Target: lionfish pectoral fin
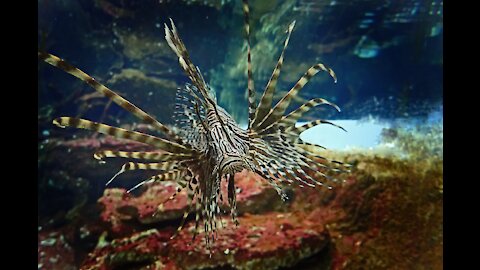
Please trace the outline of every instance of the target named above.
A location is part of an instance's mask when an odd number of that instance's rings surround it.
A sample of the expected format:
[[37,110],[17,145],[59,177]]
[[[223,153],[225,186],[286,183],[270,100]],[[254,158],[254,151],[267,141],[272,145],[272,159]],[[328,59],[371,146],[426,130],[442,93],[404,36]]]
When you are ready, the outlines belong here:
[[319,167],[318,166],[322,167],[331,171],[342,173],[350,173],[353,165],[339,161],[329,159],[318,154],[321,150],[325,149],[325,147],[312,143],[304,142],[300,142],[302,143],[298,143],[294,144],[299,148],[299,152],[300,150],[304,153],[303,154],[313,158],[323,160],[331,164],[335,164],[335,166],[340,166],[340,168],[338,167],[327,166],[319,162],[315,162],[315,167]]
[[182,229],[190,212],[194,201],[198,191],[198,185],[196,185],[194,189],[193,187],[192,189],[191,182],[189,182],[188,187],[187,197],[188,201],[188,206],[186,210],[184,211],[183,216],[181,222],[177,228],[175,232],[170,238],[170,239],[174,239]]
[[114,179],[118,176],[124,172],[125,172],[124,167],[123,169],[123,165],[121,169],[119,172],[118,172],[108,181],[106,181],[108,182],[104,185],[107,186],[112,182],[113,182]]
[[147,144],[160,148],[162,150],[173,153],[181,153],[190,154],[194,152],[192,149],[181,144],[164,139],[153,136],[135,131],[130,131],[125,129],[114,127],[104,124],[95,122],[88,120],[78,118],[68,117],[61,117],[54,120],[53,121],[54,124],[60,127],[65,127],[69,126],[84,129],[95,131],[103,134],[110,135],[117,138],[124,139],[128,139]]
[[183,180],[179,180],[178,176],[174,177],[163,176],[163,179],[159,181],[175,181],[175,182],[177,186],[174,193],[165,200],[159,204],[159,208],[163,209],[163,205],[168,202],[174,200],[178,194],[184,190],[187,185],[187,182]]
[[[173,181],[177,179],[181,172],[181,170],[173,170],[168,172],[152,176],[152,177],[139,183],[127,191],[127,193],[129,193],[134,190],[146,184],[155,182],[160,181]],[[174,193],[172,200],[176,194],[182,190],[176,190],[178,191]],[[167,199],[168,200],[171,198]]]
[[192,154],[180,154],[164,153],[156,151],[140,151],[136,152],[122,151],[102,150],[94,153],[94,158],[98,160],[102,160],[106,158],[123,158],[138,159],[156,161],[170,161],[174,160],[178,161],[187,159],[192,158]]
[[192,242],[193,242],[198,234],[198,227],[200,222],[200,218],[202,213],[201,209],[203,208],[204,204],[202,197],[202,195],[199,191],[197,194],[195,207],[196,205],[195,214],[195,223],[194,230],[192,238]]
[[149,183],[153,183],[155,181],[151,180],[145,180],[141,182],[134,186],[128,190],[127,189],[127,193],[130,193],[135,190],[144,185]]
[[119,175],[125,172],[125,171],[140,170],[156,170],[167,171],[175,168],[176,167],[175,163],[166,162],[158,163],[142,163],[128,162],[123,165],[120,171],[113,176],[106,184],[107,185],[108,185]]
[[[179,143],[184,143],[176,134],[164,125],[154,118],[107,87],[97,81],[92,77],[64,60],[54,55],[43,52],[38,52],[38,57],[45,62],[62,70],[83,81],[95,90],[135,116],[145,122],[154,126],[169,137]],[[58,125],[62,128],[64,126]]]
[[275,190],[284,202],[288,201],[289,199],[289,197],[287,195],[277,182],[275,178],[271,177],[268,172],[264,165],[261,165],[260,168],[261,170],[255,172],[258,174],[268,181],[268,182]]

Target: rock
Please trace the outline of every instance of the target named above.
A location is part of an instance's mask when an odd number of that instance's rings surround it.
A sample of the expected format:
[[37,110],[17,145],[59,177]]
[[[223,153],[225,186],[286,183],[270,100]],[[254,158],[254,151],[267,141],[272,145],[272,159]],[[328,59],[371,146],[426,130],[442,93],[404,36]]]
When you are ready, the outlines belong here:
[[38,234],[38,269],[59,269],[72,270],[77,269],[74,258],[74,251],[70,245],[66,240],[64,233],[53,231],[40,231]]
[[193,224],[188,225],[172,243],[172,257],[185,269],[213,268],[214,267],[229,266],[236,269],[274,269],[291,266],[303,259],[322,250],[328,242],[328,236],[321,220],[312,220],[305,214],[301,212],[287,213],[272,212],[260,215],[253,215],[247,214],[239,219],[240,225],[236,228],[228,218],[224,229],[220,229],[218,233],[218,239],[214,241],[211,250],[212,255],[210,259],[210,253],[206,248],[203,237],[198,237],[191,243]]
[[433,155],[425,159],[418,159],[414,156],[407,159],[403,157],[383,157],[358,153],[346,155],[347,162],[357,164],[350,178],[342,189],[337,192],[335,199],[327,206],[333,211],[338,211],[338,216],[328,224],[329,233],[334,243],[334,251],[332,255],[332,269],[409,269],[416,268],[441,269],[443,258],[443,169],[441,159],[437,156]]
[[318,252],[323,249],[328,242],[328,236],[321,221],[300,212],[290,213],[283,213],[273,212],[268,214],[258,215],[247,215],[239,217],[240,225],[236,228],[230,220],[226,217],[225,228],[219,228],[217,239],[212,243],[211,250],[206,249],[204,237],[197,237],[192,243],[192,230],[194,226],[194,221],[186,224],[186,229],[181,231],[178,236],[170,240],[173,230],[169,228],[161,230],[153,229],[139,233],[135,233],[127,237],[115,240],[96,248],[88,257],[81,269],[107,269],[113,265],[118,267],[135,262],[149,269],[188,269],[211,268],[225,266],[237,269],[276,269],[282,267],[292,266],[302,259]]
[[[292,266],[301,261],[303,266],[315,262],[328,265],[333,269],[386,269],[393,268],[410,269],[418,266],[436,269],[441,267],[443,256],[442,214],[443,206],[443,177],[442,157],[434,154],[425,159],[422,153],[411,152],[408,156],[385,155],[374,150],[353,151],[342,153],[328,153],[326,157],[347,162],[354,165],[344,184],[336,187],[332,190],[292,187],[292,202],[284,205],[276,192],[260,177],[251,173],[243,172],[236,175],[237,195],[240,226],[235,228],[228,216],[223,216],[225,227],[219,229],[211,248],[211,259],[202,231],[192,243],[194,221],[190,218],[176,238],[171,239],[186,207],[186,196],[181,193],[174,200],[166,203],[159,213],[152,218],[157,206],[173,193],[174,185],[166,182],[147,187],[141,194],[135,196],[128,194],[124,188],[107,189],[99,201],[103,208],[101,219],[105,222],[91,221],[97,223],[83,230],[91,235],[83,238],[84,246],[92,247],[101,229],[107,231],[110,238],[107,242],[104,236],[84,261],[82,269],[107,269],[126,267],[133,267],[141,269],[190,269],[223,267],[238,269],[273,269]],[[94,180],[112,175],[93,168],[85,162],[99,146],[114,149],[127,147],[131,150],[142,149],[145,145],[123,144],[106,138],[78,140],[61,143],[61,147],[65,152],[65,147],[74,148],[76,161],[70,164],[72,156],[55,156],[65,161],[62,165],[77,168],[83,173],[90,171],[90,179]],[[73,236],[57,247],[65,233],[56,232],[52,235],[39,231],[39,263],[50,266],[48,259],[52,252],[65,255],[61,262],[51,259],[56,263],[62,263],[66,269],[84,257],[80,255],[70,255],[69,245],[78,249],[80,241]],[[64,175],[59,175],[59,180],[68,178]],[[309,256],[314,260],[302,260]]]
[[[104,195],[98,200],[104,209],[101,215],[104,221],[111,223],[113,231],[117,232],[126,231],[130,231],[127,225],[121,222],[134,219],[144,224],[148,224],[171,220],[180,219],[188,206],[186,191],[182,191],[174,199],[167,201],[170,196],[175,193],[176,185],[172,182],[160,182],[147,187],[146,191],[137,197],[127,193],[125,189],[114,188],[105,190]],[[270,210],[277,209],[282,207],[282,201],[275,191],[260,177],[250,172],[245,171],[236,175],[237,199],[237,205],[239,214],[246,213],[258,213]],[[222,187],[223,196],[227,199],[227,192],[226,181],[224,181]],[[223,202],[223,208],[227,209],[226,202]],[[163,207],[159,208],[157,207],[164,202]]]
[[87,257],[83,262],[80,268],[82,270],[111,269],[124,266],[135,266],[135,269],[153,269],[157,270],[164,269],[174,270],[179,268],[164,255],[166,252],[166,242],[169,238],[170,232],[166,231],[160,232],[154,229],[132,234],[130,237],[121,238],[108,242],[104,239],[105,235],[101,237],[97,246]]

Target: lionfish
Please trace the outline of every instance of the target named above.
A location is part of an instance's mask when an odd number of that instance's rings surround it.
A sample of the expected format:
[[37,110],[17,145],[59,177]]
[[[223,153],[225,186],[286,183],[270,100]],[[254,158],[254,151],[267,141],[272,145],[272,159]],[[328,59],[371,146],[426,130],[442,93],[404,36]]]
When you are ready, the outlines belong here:
[[288,27],[282,52],[258,104],[256,104],[254,84],[252,69],[248,1],[243,0],[244,25],[246,34],[247,54],[248,126],[247,130],[242,129],[226,111],[216,103],[216,99],[211,88],[205,81],[198,67],[193,64],[172,20],[169,27],[165,24],[165,39],[178,58],[179,64],[192,82],[178,89],[176,109],[177,129],[171,129],[82,71],[56,56],[43,52],[38,53],[38,58],[78,78],[141,120],[157,129],[165,136],[159,137],[78,118],[62,117],[52,120],[55,125],[62,128],[73,127],[90,130],[118,138],[132,140],[150,145],[162,151],[127,152],[123,151],[98,151],[93,157],[99,160],[116,157],[148,161],[148,163],[130,162],[123,165],[120,170],[107,184],[123,172],[137,170],[156,170],[157,174],[133,187],[129,192],[145,184],[160,181],[174,181],[177,185],[176,191],[169,200],[186,188],[188,196],[189,205],[177,230],[173,237],[181,231],[187,217],[195,203],[195,227],[193,238],[198,234],[198,228],[201,217],[204,223],[205,239],[208,247],[210,236],[214,242],[214,234],[217,230],[217,217],[220,213],[220,204],[223,200],[221,189],[222,180],[227,181],[227,193],[231,216],[234,224],[238,225],[236,202],[235,173],[245,169],[260,175],[276,190],[283,200],[289,199],[282,187],[286,184],[298,183],[301,187],[307,186],[311,187],[320,186],[330,189],[337,180],[325,173],[348,171],[348,164],[322,157],[317,154],[319,149],[326,149],[321,146],[303,141],[299,136],[302,132],[319,124],[328,124],[344,129],[326,120],[317,120],[298,126],[296,124],[298,119],[313,107],[324,104],[331,106],[340,111],[338,106],[322,98],[314,98],[287,114],[285,112],[291,101],[316,73],[322,71],[327,72],[336,83],[337,79],[333,70],[321,63],[312,66],[282,98],[272,108],[272,100],[283,63],[285,51],[295,24],[294,20]]

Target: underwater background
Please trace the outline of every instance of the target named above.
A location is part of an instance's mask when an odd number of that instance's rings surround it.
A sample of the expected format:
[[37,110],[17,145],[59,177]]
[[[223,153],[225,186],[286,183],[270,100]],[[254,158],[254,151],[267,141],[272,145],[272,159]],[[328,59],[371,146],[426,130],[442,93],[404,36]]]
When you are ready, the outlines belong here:
[[[105,183],[119,170],[123,162],[113,159],[102,165],[92,156],[99,149],[135,151],[149,149],[144,145],[72,128],[60,129],[52,124],[53,119],[63,116],[79,117],[129,129],[148,131],[148,127],[76,78],[39,60],[38,67],[38,269],[387,269],[443,269],[443,1],[309,0],[250,0],[250,19],[253,71],[258,94],[265,86],[282,50],[287,26],[295,19],[296,24],[289,43],[274,100],[279,100],[312,65],[321,62],[332,68],[338,77],[337,84],[325,73],[318,73],[304,88],[290,106],[291,111],[312,98],[321,97],[339,105],[341,112],[328,107],[317,107],[306,115],[303,120],[326,119],[344,127],[348,132],[326,125],[317,126],[301,135],[304,140],[328,147],[324,155],[352,164],[353,168],[343,185],[330,191],[288,186],[291,201],[282,202],[274,190],[258,176],[243,171],[236,179],[240,226],[221,229],[210,259],[200,238],[192,244],[187,224],[178,238],[169,239],[179,224],[187,204],[185,193],[170,201],[152,218],[155,209],[174,192],[174,186],[168,183],[151,187],[131,195],[125,190],[148,177],[148,172],[124,174],[106,188]],[[58,56],[79,68],[155,117],[164,124],[174,125],[175,91],[188,81],[164,38],[164,24],[173,19],[194,63],[199,66],[205,79],[215,91],[219,105],[226,109],[242,127],[246,126],[248,114],[246,67],[246,48],[241,0],[155,0],[136,1],[114,0],[38,0],[38,49]]]

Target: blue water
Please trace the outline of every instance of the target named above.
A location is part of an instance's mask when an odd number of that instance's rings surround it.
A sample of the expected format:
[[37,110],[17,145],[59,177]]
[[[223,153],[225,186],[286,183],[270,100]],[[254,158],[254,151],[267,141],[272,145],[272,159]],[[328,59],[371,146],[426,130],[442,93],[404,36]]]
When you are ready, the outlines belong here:
[[[334,102],[343,109],[340,115],[333,110],[320,110],[309,115],[326,119],[359,119],[367,117],[386,119],[426,117],[443,103],[443,1],[335,1],[289,0],[268,2],[256,1],[251,2],[252,59],[257,91],[259,96],[271,73],[282,48],[286,27],[293,19],[297,22],[287,50],[278,88],[283,91],[276,96],[277,101],[311,65],[321,62],[333,68],[339,80],[336,85],[324,74],[319,74],[300,92],[298,100],[291,105],[290,110],[311,98],[322,97]],[[130,69],[139,71],[150,79],[164,79],[180,86],[187,81],[164,40],[163,24],[170,18],[174,20],[195,64],[199,66],[206,79],[217,92],[219,104],[224,107],[241,123],[246,123],[246,56],[240,1],[160,1],[125,3],[118,1],[54,1],[39,1],[39,49],[59,55],[119,92],[144,109],[168,124],[171,118],[174,86],[167,89],[141,84],[111,83],[123,70]],[[44,66],[39,66],[39,107],[51,106],[51,114],[66,115],[81,113],[97,120],[104,108],[96,106],[80,110],[80,106],[87,106],[77,99],[93,91],[65,74]],[[108,111],[115,121],[130,122],[135,121],[116,106],[111,106]],[[158,109],[166,106],[166,111]]]

